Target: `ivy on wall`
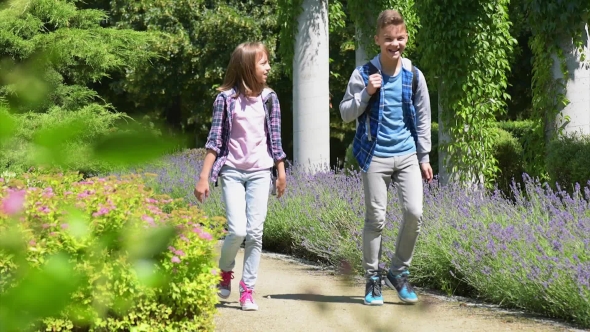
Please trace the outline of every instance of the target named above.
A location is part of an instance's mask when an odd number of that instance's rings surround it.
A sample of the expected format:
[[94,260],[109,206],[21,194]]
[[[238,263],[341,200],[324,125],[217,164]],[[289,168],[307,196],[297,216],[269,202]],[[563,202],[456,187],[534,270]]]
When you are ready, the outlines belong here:
[[443,126],[450,137],[448,142],[441,142],[439,148],[446,152],[445,165],[452,179],[471,183],[483,180],[491,184],[499,171],[492,151],[495,138],[493,127],[496,115],[505,112],[505,101],[510,97],[505,93],[507,85],[507,73],[510,68],[509,59],[516,41],[510,34],[510,22],[508,12],[509,0],[487,0],[483,1],[463,0],[444,1],[436,0],[424,0],[416,2],[416,11],[422,25],[419,33],[420,49],[422,64],[426,69],[431,85],[438,83],[439,102],[443,110],[442,118]]
[[[570,0],[566,1],[552,0],[523,0],[523,10],[532,33],[532,37],[529,43],[533,54],[533,71],[532,84],[533,96],[532,100],[535,124],[534,137],[530,138],[526,156],[528,168],[533,175],[546,178],[545,158],[546,154],[546,138],[560,133],[560,128],[555,127],[555,119],[561,108],[569,103],[565,96],[568,74],[569,76],[563,47],[570,47],[577,48],[582,54],[582,61],[584,61],[583,44],[585,40],[584,31],[584,26],[590,23],[590,0]],[[552,70],[554,63],[553,55],[557,57],[563,76],[562,80],[554,78]],[[573,40],[573,45],[569,43]]]

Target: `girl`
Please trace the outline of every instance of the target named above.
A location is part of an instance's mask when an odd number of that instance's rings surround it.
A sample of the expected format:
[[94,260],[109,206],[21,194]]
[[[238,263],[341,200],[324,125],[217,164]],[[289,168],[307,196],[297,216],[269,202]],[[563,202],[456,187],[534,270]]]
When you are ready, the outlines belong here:
[[260,42],[241,43],[233,52],[227,69],[224,82],[214,103],[212,124],[206,145],[207,152],[199,180],[193,192],[200,203],[209,195],[209,176],[214,183],[220,178],[228,225],[228,232],[223,244],[219,261],[221,271],[221,280],[218,286],[218,295],[222,298],[228,298],[230,294],[236,255],[244,239],[246,239],[243,273],[239,285],[241,310],[255,310],[259,309],[251,295],[256,282],[261,253],[263,225],[266,217],[269,192],[273,175],[271,170],[275,165],[277,170],[276,189],[277,197],[281,198],[286,187],[286,176],[284,162],[286,157],[281,144],[280,106],[276,93],[265,85],[270,68],[268,57],[268,49]]

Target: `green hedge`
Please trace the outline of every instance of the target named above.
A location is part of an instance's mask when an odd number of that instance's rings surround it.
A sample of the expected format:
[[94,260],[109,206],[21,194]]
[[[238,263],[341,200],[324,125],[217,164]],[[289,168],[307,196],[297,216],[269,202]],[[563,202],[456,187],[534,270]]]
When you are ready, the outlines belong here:
[[575,183],[585,186],[590,180],[590,136],[572,135],[567,135],[565,137],[551,141],[548,146],[547,164],[547,168],[552,184],[558,183],[563,188],[569,191]]
[[513,180],[516,182],[522,182],[522,176],[525,171],[523,157],[523,147],[516,137],[515,137],[509,132],[500,128],[496,128],[496,132],[498,136],[494,143],[494,156],[498,162],[500,173],[496,179],[496,183],[499,189],[506,193],[510,192],[510,186]]

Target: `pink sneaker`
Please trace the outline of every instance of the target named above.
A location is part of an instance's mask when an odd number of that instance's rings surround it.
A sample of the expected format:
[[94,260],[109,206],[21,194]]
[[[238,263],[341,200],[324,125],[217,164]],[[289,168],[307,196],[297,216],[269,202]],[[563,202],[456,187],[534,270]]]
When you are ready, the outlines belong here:
[[240,280],[240,303],[242,310],[247,311],[254,311],[258,310],[258,306],[254,301],[253,297],[252,296],[253,290],[248,288],[247,287],[242,280],[241,282]]
[[230,296],[231,292],[231,281],[234,277],[233,275],[233,271],[222,271],[221,274],[221,280],[218,285],[218,296],[224,299],[226,299]]

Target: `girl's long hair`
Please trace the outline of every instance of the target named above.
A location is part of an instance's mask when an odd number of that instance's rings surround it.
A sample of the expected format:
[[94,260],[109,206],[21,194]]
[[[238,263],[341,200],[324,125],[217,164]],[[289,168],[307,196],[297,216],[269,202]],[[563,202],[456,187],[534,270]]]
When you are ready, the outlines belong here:
[[259,82],[256,78],[256,64],[264,54],[268,57],[269,53],[265,45],[259,42],[246,42],[237,46],[233,52],[230,59],[223,83],[217,90],[221,92],[231,90],[233,87],[237,89],[236,93],[246,96],[258,96],[267,85]]

